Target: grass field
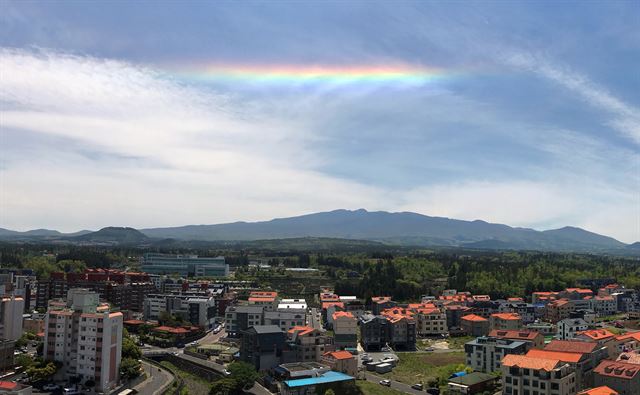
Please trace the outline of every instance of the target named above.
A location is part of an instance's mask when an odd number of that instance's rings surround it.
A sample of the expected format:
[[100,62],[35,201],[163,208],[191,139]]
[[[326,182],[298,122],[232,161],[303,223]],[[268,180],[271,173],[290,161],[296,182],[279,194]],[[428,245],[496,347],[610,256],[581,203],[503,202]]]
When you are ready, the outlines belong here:
[[381,375],[387,378],[408,384],[422,383],[426,384],[431,380],[435,378],[439,379],[441,384],[446,383],[446,379],[453,373],[465,369],[465,354],[461,352],[435,353],[417,353],[398,353],[399,361],[398,366],[391,372]]
[[167,361],[162,361],[160,364],[170,369],[178,375],[183,379],[189,395],[208,395],[210,388],[210,383],[203,378],[190,373],[180,369],[174,365]]
[[380,384],[364,381],[359,380],[355,382],[362,395],[399,395],[403,394],[402,392],[386,387],[380,385]]

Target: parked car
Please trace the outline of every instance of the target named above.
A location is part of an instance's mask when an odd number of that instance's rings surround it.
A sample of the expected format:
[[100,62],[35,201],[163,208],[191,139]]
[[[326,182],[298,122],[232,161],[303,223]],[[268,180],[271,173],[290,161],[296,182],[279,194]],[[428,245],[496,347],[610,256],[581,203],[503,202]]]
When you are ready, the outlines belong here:
[[379,381],[379,384],[385,386],[390,387],[391,385],[391,381],[387,379],[386,379]]
[[49,383],[47,384],[46,384],[41,388],[45,391],[55,391],[59,389],[60,387],[57,385],[53,383]]
[[417,390],[422,391],[423,389],[423,385],[419,383],[412,385],[411,388]]
[[440,395],[440,389],[438,388],[429,388],[425,391],[429,394],[432,395]]
[[231,372],[226,369],[223,370],[223,374],[226,378],[227,377],[231,376]]
[[427,351],[432,352],[430,351],[435,351],[435,348],[433,347],[428,347],[424,350]]

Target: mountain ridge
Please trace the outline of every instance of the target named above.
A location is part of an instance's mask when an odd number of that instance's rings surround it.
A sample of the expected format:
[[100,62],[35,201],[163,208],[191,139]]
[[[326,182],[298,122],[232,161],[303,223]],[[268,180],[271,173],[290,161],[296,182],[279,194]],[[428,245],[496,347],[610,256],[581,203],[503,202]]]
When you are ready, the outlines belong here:
[[[334,211],[321,212],[254,222],[240,221],[209,225],[205,224],[170,227],[136,229],[132,228],[108,227],[95,232],[72,236],[59,233],[59,239],[79,243],[106,243],[141,244],[168,239],[181,241],[224,242],[244,242],[260,240],[306,238],[326,238],[373,241],[390,245],[428,247],[457,247],[487,249],[507,249],[579,252],[605,252],[614,251],[633,254],[639,251],[636,243],[627,245],[613,238],[571,226],[541,231],[489,222],[479,219],[470,221],[424,215],[412,212],[395,212],[339,209]],[[8,239],[36,237],[25,232],[16,232],[0,228],[0,239]],[[50,231],[36,230],[36,233],[46,233],[48,238],[56,237]]]

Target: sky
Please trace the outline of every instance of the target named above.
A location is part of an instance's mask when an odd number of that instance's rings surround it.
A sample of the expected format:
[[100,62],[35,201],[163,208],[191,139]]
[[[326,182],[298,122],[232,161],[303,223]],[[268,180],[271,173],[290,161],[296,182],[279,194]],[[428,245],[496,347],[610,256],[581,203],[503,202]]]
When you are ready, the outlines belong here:
[[0,1],[0,227],[18,230],[41,228],[73,231],[111,226],[153,227],[263,220],[342,208],[411,212],[469,220],[477,219],[542,230],[572,225],[630,242],[640,241],[640,4],[636,1],[545,1],[393,2],[355,1],[82,2]]

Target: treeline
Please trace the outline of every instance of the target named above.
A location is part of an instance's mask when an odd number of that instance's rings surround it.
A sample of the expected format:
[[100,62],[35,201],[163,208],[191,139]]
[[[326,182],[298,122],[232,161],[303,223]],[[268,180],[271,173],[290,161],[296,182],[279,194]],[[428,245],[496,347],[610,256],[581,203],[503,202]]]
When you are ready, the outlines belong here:
[[[336,279],[336,292],[343,294],[353,294],[366,298],[375,295],[390,295],[399,300],[416,300],[422,295],[439,293],[444,287],[468,291],[476,294],[487,294],[494,298],[503,298],[515,296],[530,296],[532,292],[539,291],[557,290],[582,285],[582,280],[601,278],[613,278],[630,288],[640,288],[640,262],[636,259],[590,255],[522,252],[487,252],[480,254],[466,255],[439,252],[375,260],[369,259],[345,259],[345,257],[324,257],[325,267],[328,274]],[[354,272],[360,273],[356,278]]]

